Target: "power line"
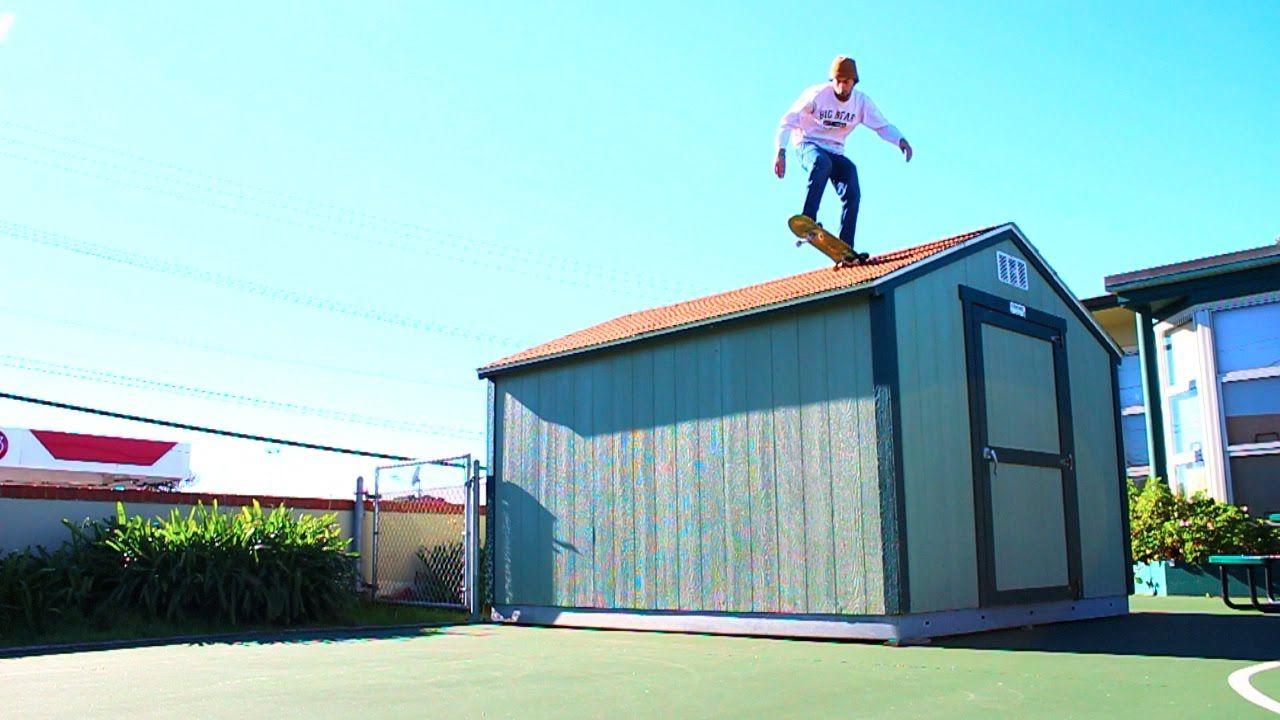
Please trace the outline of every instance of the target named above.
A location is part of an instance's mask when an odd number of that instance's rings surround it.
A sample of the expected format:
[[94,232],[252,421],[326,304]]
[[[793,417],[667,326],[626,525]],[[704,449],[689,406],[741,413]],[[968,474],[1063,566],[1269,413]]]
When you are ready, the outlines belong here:
[[[145,185],[134,182],[123,183],[136,188],[202,203],[225,210],[349,237],[402,250],[444,255],[458,261],[476,264],[492,270],[495,264],[490,260],[476,257],[475,251],[467,255],[445,254],[416,245],[336,231],[331,224],[301,223],[296,220],[253,211],[240,206],[195,199],[175,189],[174,184],[183,186],[196,193],[217,196],[235,201],[256,203],[276,210],[313,218],[317,216],[355,228],[371,228],[410,240],[421,241],[451,249],[462,243],[504,258],[511,264],[520,268],[539,267],[556,274],[587,276],[591,281],[574,283],[616,289],[622,286],[687,294],[692,290],[688,286],[655,278],[641,279],[616,267],[589,263],[572,258],[555,257],[381,216],[197,171],[171,163],[156,161],[134,153],[0,120],[0,125],[130,159],[134,162],[161,168],[204,181],[200,182],[150,171],[8,136],[0,138],[12,145],[38,152],[48,153],[115,171],[150,179],[160,185]],[[1,152],[4,156],[94,178],[119,183],[117,178],[42,159]]]
[[76,240],[5,220],[0,219],[0,235],[116,264],[201,282],[315,309],[415,330],[435,333],[470,340],[508,344],[518,344],[523,341],[497,335],[480,333],[408,316],[275,287],[222,273],[205,270],[167,260],[158,259],[105,246]]
[[244,395],[102,371],[83,368],[13,355],[0,355],[0,365],[26,371],[108,384],[135,389],[158,390],[172,394],[214,400],[301,415],[318,417],[336,421],[441,436],[469,438],[481,437],[483,433],[456,427],[393,420],[343,411],[259,398]]
[[112,335],[132,338],[202,351],[246,358],[295,367],[316,369],[342,375],[361,376],[396,382],[455,390],[468,390],[472,388],[462,384],[434,381],[375,370],[338,366],[292,359],[268,354],[235,349],[224,346],[182,340],[175,338],[153,335],[122,328],[105,326],[19,310],[15,308],[0,306],[0,312],[11,316],[31,318],[43,322],[87,329]]
[[239,439],[249,440],[284,446],[395,461],[411,461],[413,457],[303,442],[225,430],[128,414],[2,392],[0,392],[0,399],[3,399],[112,418]]

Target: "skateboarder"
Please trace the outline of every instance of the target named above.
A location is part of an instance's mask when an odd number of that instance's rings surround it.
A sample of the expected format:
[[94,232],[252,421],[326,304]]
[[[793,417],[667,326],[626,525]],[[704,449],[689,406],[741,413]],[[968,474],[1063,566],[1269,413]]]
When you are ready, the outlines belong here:
[[786,175],[786,145],[789,139],[794,142],[803,168],[809,172],[808,188],[802,214],[815,220],[826,183],[830,180],[842,202],[840,239],[853,248],[860,197],[856,165],[844,155],[844,140],[858,124],[866,125],[886,141],[897,145],[909,163],[913,154],[912,147],[897,128],[887,122],[871,99],[853,88],[859,82],[855,60],[839,55],[831,64],[830,83],[810,86],[781,118],[777,135],[774,173],[780,179]]

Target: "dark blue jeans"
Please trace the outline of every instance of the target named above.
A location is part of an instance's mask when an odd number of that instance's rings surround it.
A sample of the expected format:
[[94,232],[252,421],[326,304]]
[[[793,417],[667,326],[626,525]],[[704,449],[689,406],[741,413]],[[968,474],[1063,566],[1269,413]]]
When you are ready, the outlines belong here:
[[798,153],[802,167],[809,172],[808,188],[803,210],[803,214],[815,220],[826,184],[831,183],[842,203],[840,238],[853,248],[860,197],[860,190],[856,166],[852,161],[843,155],[834,153],[811,143],[805,143],[800,146]]

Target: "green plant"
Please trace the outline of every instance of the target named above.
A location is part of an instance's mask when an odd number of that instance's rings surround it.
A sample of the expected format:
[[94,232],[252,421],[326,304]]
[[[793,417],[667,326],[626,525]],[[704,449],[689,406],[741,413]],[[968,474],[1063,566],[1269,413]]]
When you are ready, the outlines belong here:
[[256,503],[235,513],[219,512],[216,503],[210,507],[198,505],[185,515],[175,510],[161,520],[128,515],[120,503],[114,519],[67,525],[72,536],[53,552],[39,548],[0,557],[0,628],[19,626],[40,629],[59,619],[77,616],[108,622],[122,616],[241,623],[289,624],[335,616],[354,600],[353,558],[333,516],[296,516],[284,506],[266,512]]
[[1195,564],[1205,562],[1211,554],[1268,554],[1280,552],[1280,532],[1262,521],[1250,516],[1240,507],[1212,499],[1200,492],[1187,497],[1171,492],[1166,482],[1152,477],[1140,488],[1130,480],[1129,487],[1130,524],[1133,559],[1137,562],[1168,560]]
[[461,541],[450,543],[444,543],[429,547],[420,547],[416,554],[423,566],[415,575],[415,599],[424,602],[449,603],[462,603],[462,587],[464,560],[464,547]]

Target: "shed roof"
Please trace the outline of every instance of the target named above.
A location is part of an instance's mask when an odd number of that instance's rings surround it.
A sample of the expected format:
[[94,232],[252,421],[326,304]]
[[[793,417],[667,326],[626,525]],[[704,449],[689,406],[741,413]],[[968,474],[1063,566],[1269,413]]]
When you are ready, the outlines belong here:
[[1107,276],[1104,280],[1106,291],[1113,293],[1122,293],[1130,290],[1177,283],[1209,276],[1241,271],[1263,266],[1280,264],[1280,239],[1275,244],[1169,264],[1145,269]]
[[482,376],[504,369],[554,357],[705,323],[873,284],[881,279],[991,231],[1009,224],[984,228],[902,249],[876,255],[866,264],[834,270],[828,267],[673,304],[628,314],[529,348],[485,365],[479,371]]

